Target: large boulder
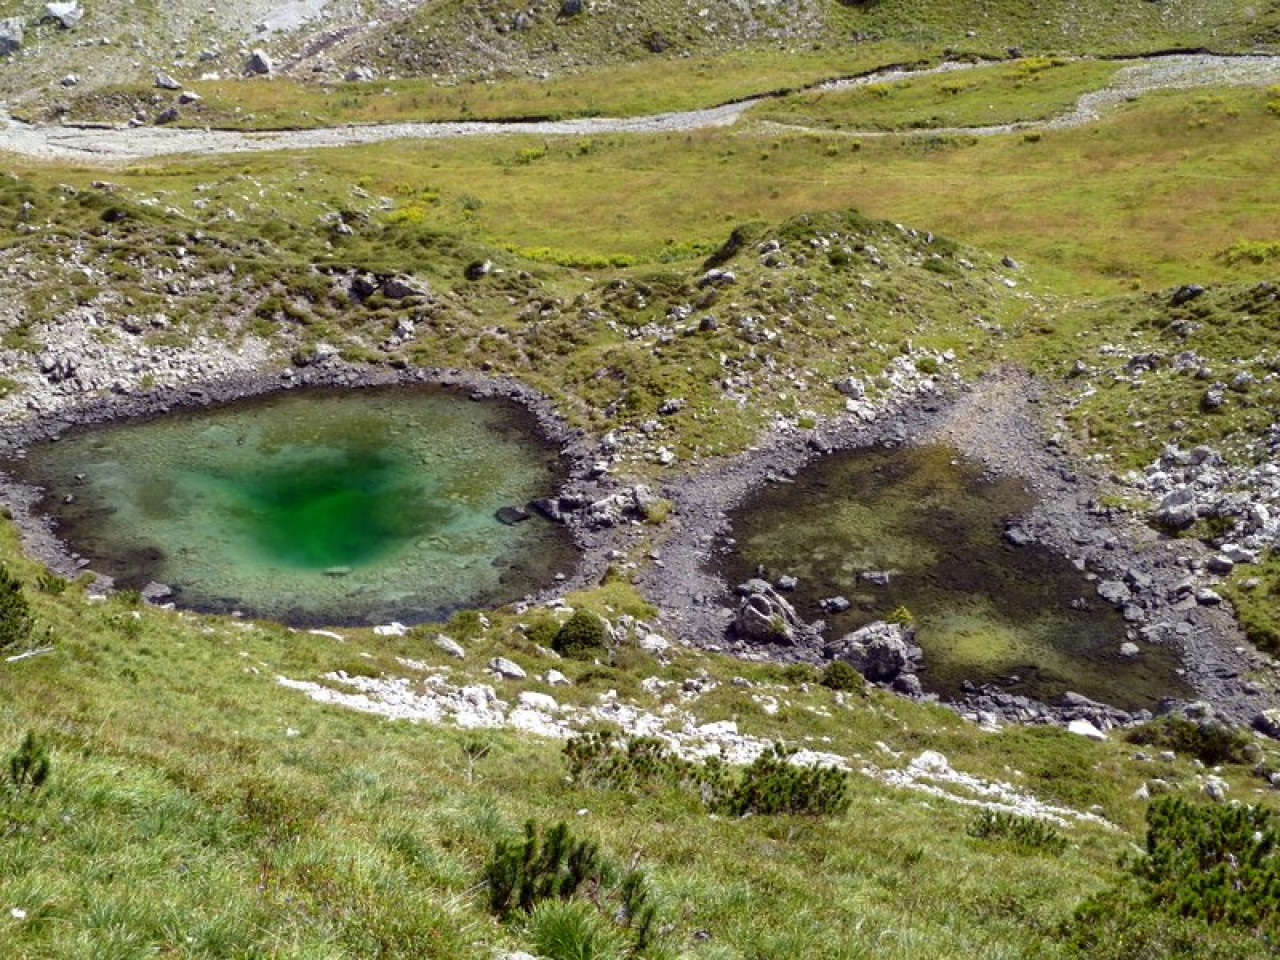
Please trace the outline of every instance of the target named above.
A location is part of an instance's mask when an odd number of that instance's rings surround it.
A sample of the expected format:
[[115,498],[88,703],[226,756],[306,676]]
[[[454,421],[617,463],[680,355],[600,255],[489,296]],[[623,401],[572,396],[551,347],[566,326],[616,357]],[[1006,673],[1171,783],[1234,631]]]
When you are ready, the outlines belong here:
[[76,26],[84,17],[84,12],[77,2],[52,2],[45,5],[45,19],[53,21],[64,29],[70,29]]
[[0,56],[12,55],[21,49],[24,39],[24,31],[22,19],[17,18],[0,19]]
[[848,662],[870,681],[878,683],[891,683],[903,673],[915,673],[922,659],[922,651],[914,642],[914,629],[900,624],[877,621],[843,637],[828,646],[828,656]]
[[245,65],[245,71],[246,75],[269,76],[275,71],[273,61],[265,51],[257,49],[252,52]]
[[799,617],[794,608],[772,585],[761,579],[752,579],[738,587],[736,591],[742,598],[735,616],[734,629],[738,638],[755,643],[794,643],[800,634],[805,632],[808,625]]

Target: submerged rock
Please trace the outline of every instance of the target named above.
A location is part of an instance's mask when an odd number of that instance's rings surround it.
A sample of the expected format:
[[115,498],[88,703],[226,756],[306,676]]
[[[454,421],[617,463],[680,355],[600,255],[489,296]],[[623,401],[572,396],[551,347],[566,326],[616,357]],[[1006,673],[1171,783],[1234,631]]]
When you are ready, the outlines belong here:
[[503,524],[509,526],[513,526],[531,519],[531,514],[520,508],[511,506],[504,506],[497,510],[495,516],[498,521]]

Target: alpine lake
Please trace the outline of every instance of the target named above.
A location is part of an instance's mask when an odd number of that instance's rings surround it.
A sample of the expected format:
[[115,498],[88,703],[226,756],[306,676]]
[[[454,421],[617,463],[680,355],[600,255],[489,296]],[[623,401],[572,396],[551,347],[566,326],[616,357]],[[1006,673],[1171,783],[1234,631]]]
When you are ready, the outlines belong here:
[[534,516],[517,523],[502,522],[497,512],[555,492],[561,470],[556,448],[540,434],[533,414],[512,400],[471,400],[465,393],[434,386],[402,386],[342,390],[306,389],[72,431],[56,442],[33,445],[24,458],[0,467],[46,492],[39,509],[55,520],[60,538],[122,587],[140,589],[153,580],[171,587],[173,600],[183,608],[216,613],[238,612],[295,626],[350,625],[439,620],[462,608],[499,606],[551,585],[557,573],[572,573],[578,554],[567,529]]
[[[1119,612],[1096,595],[1095,586],[1067,559],[1040,545],[1012,545],[1003,538],[1006,521],[1030,512],[1035,500],[1019,480],[987,476],[980,466],[941,446],[854,449],[826,456],[801,470],[792,481],[763,486],[730,513],[732,537],[714,562],[716,572],[731,585],[761,574],[773,582],[786,574],[798,579],[791,601],[805,620],[825,619],[827,638],[839,637],[873,621],[910,613],[925,660],[920,676],[924,689],[948,698],[962,697],[965,683],[994,685],[1047,702],[1069,690],[1125,709],[1152,708],[1161,697],[1190,695],[1173,649],[1141,643],[1136,657],[1121,655],[1127,627]],[[851,602],[843,613],[824,613],[820,601],[840,595]]]

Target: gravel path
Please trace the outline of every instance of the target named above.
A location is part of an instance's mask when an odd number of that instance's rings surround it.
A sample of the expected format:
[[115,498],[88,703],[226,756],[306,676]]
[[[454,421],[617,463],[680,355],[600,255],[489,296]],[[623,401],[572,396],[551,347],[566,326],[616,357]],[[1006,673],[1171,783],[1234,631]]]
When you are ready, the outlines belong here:
[[[117,163],[188,153],[230,153],[334,147],[412,139],[440,139],[497,135],[590,136],[606,134],[682,132],[731,126],[766,96],[711,108],[631,118],[589,118],[554,121],[412,123],[352,126],[276,132],[243,132],[161,127],[87,127],[25,124],[0,113],[0,151],[39,159]],[[957,134],[985,136],[1037,129],[1055,129],[1093,123],[1106,109],[1150,91],[1215,86],[1280,84],[1280,57],[1250,56],[1175,55],[1144,60],[1122,69],[1109,87],[1083,95],[1070,113],[1050,120],[992,126],[904,131],[815,131],[855,137]],[[923,71],[891,70],[822,85],[821,89],[847,89],[871,83],[888,83],[973,68],[974,64],[947,64]],[[769,124],[782,129],[805,130],[809,128]]]

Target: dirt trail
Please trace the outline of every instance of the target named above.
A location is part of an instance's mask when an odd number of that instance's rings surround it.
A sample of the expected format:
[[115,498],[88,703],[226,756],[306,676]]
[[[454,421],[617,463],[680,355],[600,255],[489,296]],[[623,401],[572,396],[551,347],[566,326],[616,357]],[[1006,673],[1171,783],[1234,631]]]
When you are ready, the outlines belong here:
[[[590,136],[605,134],[681,132],[731,126],[750,108],[768,99],[764,96],[710,108],[630,118],[591,118],[551,121],[401,123],[273,132],[249,132],[159,127],[87,127],[25,124],[0,113],[0,151],[38,159],[83,161],[113,164],[181,154],[299,150],[415,139],[441,139],[497,135]],[[934,129],[899,132],[871,131],[814,131],[856,137],[956,134],[987,136],[1029,130],[1077,126],[1096,121],[1105,110],[1125,101],[1155,90],[1234,85],[1280,84],[1280,57],[1250,56],[1176,55],[1147,59],[1124,68],[1106,88],[1083,95],[1070,113],[1050,120],[983,127]],[[971,64],[946,64],[920,71],[892,70],[822,85],[819,89],[846,89],[871,83],[892,83],[935,74],[973,68]],[[804,130],[808,128],[768,124],[783,129]]]

